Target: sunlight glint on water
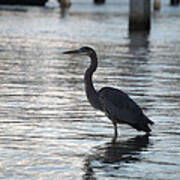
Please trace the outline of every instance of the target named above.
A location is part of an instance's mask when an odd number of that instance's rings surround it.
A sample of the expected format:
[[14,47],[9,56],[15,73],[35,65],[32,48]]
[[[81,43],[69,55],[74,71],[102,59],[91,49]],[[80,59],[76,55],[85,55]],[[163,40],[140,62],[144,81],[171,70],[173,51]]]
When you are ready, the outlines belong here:
[[[174,7],[169,7],[168,2],[164,2],[161,12],[152,16],[152,29],[149,37],[145,34],[128,35],[128,1],[121,1],[107,2],[107,6],[93,6],[89,0],[86,4],[82,0],[78,0],[71,8],[68,13],[63,16],[55,2],[50,2],[47,8],[17,7],[8,10],[1,7],[0,14],[1,20],[0,27],[1,31],[0,38],[0,148],[0,178],[7,179],[94,179],[179,179],[180,175],[179,171],[180,163],[179,157],[180,149],[179,143],[180,129],[179,119],[180,115],[180,85],[180,40],[179,22],[180,12]],[[124,90],[143,108],[145,112],[155,123],[152,134],[149,138],[127,126],[119,126],[119,135],[118,144],[112,145],[113,128],[111,123],[102,113],[95,110],[90,106],[84,93],[83,74],[89,63],[88,59],[61,55],[63,51],[80,47],[85,45],[90,45],[96,49],[99,59],[99,67],[94,76],[95,87],[99,89],[104,86],[112,86]]]

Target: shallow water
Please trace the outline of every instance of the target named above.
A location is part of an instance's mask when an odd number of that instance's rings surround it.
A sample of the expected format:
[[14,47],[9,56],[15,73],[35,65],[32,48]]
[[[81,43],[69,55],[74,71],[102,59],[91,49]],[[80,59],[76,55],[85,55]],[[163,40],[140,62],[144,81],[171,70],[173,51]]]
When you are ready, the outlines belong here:
[[[77,0],[70,9],[65,12],[59,9],[56,3],[52,1],[44,8],[20,7],[13,7],[4,6],[0,8],[0,89],[0,178],[5,179],[115,179],[180,179],[180,147],[179,143],[180,137],[180,124],[179,120],[180,114],[180,31],[180,7],[170,7],[167,1],[163,1],[162,10],[158,13],[152,12],[152,28],[150,34],[128,34],[128,1],[115,1],[102,6],[95,6],[89,1]],[[99,59],[99,67],[94,76],[95,85],[97,89],[106,86],[112,86],[124,90],[144,109],[145,114],[156,123],[149,138],[127,126],[120,126],[118,130],[120,135],[116,144],[112,144],[113,130],[112,124],[102,113],[95,110],[89,105],[85,95],[83,81],[83,74],[89,62],[86,58],[73,57],[61,54],[62,51],[76,48],[86,45],[90,45],[96,49]]]

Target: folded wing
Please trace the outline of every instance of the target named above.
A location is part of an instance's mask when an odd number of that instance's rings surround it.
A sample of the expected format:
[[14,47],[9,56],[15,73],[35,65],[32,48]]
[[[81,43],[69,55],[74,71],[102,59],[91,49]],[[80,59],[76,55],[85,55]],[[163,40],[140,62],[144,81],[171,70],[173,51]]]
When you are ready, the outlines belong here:
[[131,126],[136,129],[140,131],[150,132],[151,130],[148,125],[149,124],[153,124],[153,122],[147,118],[140,108],[127,94],[120,90],[108,87],[104,87],[106,88],[102,88],[99,92],[99,99],[102,105],[102,108],[105,113],[112,121],[116,121],[119,123],[129,124]]

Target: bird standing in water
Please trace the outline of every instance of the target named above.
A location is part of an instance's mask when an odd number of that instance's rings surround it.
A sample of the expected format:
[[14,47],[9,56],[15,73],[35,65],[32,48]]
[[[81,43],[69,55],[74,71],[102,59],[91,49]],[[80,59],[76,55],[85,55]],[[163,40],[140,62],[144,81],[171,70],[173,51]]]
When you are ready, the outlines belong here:
[[99,110],[105,113],[108,118],[112,121],[114,128],[114,133],[113,142],[115,142],[118,135],[117,128],[117,124],[127,124],[139,131],[143,131],[147,133],[151,132],[151,129],[149,127],[149,123],[150,125],[154,124],[143,112],[141,109],[127,94],[120,90],[110,87],[104,87],[98,91],[96,91],[93,85],[92,78],[93,74],[96,70],[98,65],[98,62],[96,53],[92,48],[88,47],[83,47],[81,48],[76,50],[68,51],[64,52],[64,54],[70,54],[85,55],[89,57],[90,57],[91,61],[90,65],[86,71],[84,77],[86,95],[90,103],[94,108]]

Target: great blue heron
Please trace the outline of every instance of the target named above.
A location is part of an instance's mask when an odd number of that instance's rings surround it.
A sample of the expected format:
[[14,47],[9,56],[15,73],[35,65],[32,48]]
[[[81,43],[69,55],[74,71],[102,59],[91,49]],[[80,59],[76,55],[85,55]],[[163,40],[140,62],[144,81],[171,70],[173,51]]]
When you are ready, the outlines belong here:
[[114,134],[113,141],[114,143],[116,139],[118,134],[117,129],[117,123],[123,124],[127,124],[139,131],[143,131],[147,133],[151,132],[151,130],[148,125],[151,124],[155,124],[151,120],[147,118],[147,116],[143,113],[141,109],[127,94],[120,90],[110,87],[104,87],[98,91],[96,91],[93,85],[92,78],[93,73],[96,71],[98,64],[97,56],[95,51],[92,48],[88,47],[82,47],[82,48],[75,50],[63,52],[65,54],[71,54],[86,55],[91,58],[91,63],[84,75],[85,89],[87,97],[91,105],[95,108],[105,113],[107,117],[111,120],[114,126]]

